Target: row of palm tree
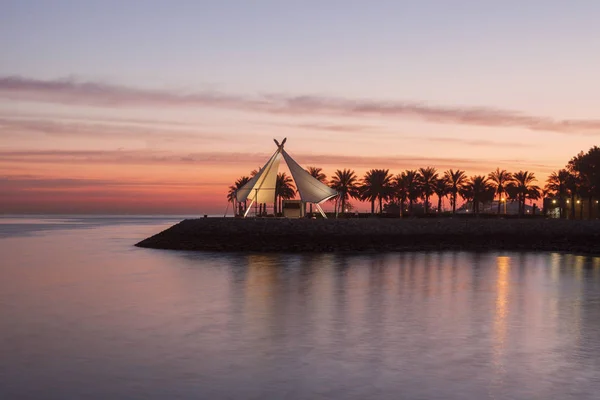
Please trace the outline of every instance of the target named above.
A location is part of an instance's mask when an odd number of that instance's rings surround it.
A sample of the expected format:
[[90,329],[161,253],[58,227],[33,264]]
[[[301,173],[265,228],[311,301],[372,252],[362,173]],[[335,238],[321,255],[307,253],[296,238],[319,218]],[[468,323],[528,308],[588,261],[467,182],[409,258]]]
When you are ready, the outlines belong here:
[[[518,201],[520,213],[524,213],[526,199],[535,200],[540,199],[541,189],[534,183],[536,179],[533,173],[526,171],[522,171],[512,174],[505,170],[496,169],[487,176],[479,175],[467,177],[465,171],[449,169],[440,175],[434,167],[427,167],[416,170],[407,170],[395,176],[389,175],[389,170],[383,169],[373,169],[367,172],[360,181],[352,170],[337,170],[331,181],[331,187],[337,190],[344,210],[344,203],[351,197],[358,200],[371,202],[371,213],[374,213],[374,201],[379,201],[379,212],[383,211],[382,201],[395,202],[402,209],[412,214],[414,205],[421,198],[425,213],[430,212],[430,198],[434,195],[438,198],[437,211],[442,212],[442,200],[449,196],[452,207],[452,212],[455,213],[459,196],[468,202],[472,203],[474,212],[479,213],[481,204],[492,202],[498,195],[498,204],[497,213],[500,213],[501,200]],[[404,207],[408,202],[408,208]]]
[[[575,215],[574,206],[576,197],[586,197],[591,211],[593,200],[600,198],[600,148],[594,147],[587,153],[580,153],[570,161],[565,168],[551,174],[543,191],[536,183],[536,176],[531,172],[522,170],[514,173],[498,168],[487,175],[476,175],[468,177],[463,170],[448,169],[442,173],[432,167],[425,167],[414,170],[407,170],[393,176],[388,169],[371,169],[360,179],[352,169],[337,169],[329,181],[321,168],[312,166],[307,167],[307,173],[336,190],[339,194],[336,200],[336,211],[345,212],[351,199],[370,202],[372,215],[376,210],[376,204],[380,214],[384,211],[384,205],[397,207],[402,215],[405,211],[412,215],[415,204],[422,205],[425,213],[430,213],[430,198],[435,195],[437,199],[437,212],[442,212],[443,200],[449,197],[453,215],[456,211],[459,197],[472,207],[473,213],[480,213],[482,204],[490,204],[497,198],[497,213],[501,214],[501,203],[506,202],[517,202],[520,215],[525,213],[527,200],[534,201],[549,193],[560,199],[561,205],[568,196],[572,207],[571,215]],[[296,191],[291,177],[284,173],[278,173],[275,191],[274,213],[281,209],[281,200],[294,198]],[[233,201],[236,191],[252,178],[243,176],[230,187],[227,200]],[[565,216],[561,207],[561,217]]]

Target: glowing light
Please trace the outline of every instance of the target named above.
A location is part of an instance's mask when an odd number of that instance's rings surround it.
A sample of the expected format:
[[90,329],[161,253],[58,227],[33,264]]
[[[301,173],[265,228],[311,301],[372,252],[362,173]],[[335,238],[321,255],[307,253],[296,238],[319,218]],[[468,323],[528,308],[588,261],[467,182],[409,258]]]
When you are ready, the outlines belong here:
[[570,200],[566,200],[566,203],[569,204],[570,202]]
[[503,196],[501,199],[502,202],[505,202],[506,200]]
[[556,204],[556,200],[555,199],[551,201],[553,202],[551,203]]
[[580,204],[580,200],[577,200],[577,204]]

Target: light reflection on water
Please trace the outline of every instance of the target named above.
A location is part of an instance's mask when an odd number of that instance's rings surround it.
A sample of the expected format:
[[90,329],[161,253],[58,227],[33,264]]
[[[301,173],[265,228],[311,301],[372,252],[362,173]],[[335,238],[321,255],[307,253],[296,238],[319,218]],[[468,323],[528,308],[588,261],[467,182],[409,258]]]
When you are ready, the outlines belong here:
[[349,255],[222,254],[170,252],[133,248],[131,244],[171,224],[165,221],[119,224],[113,220],[107,223],[57,228],[26,237],[12,232],[0,240],[0,378],[0,398],[176,398],[284,398],[531,399],[596,399],[600,388],[600,258],[554,253],[412,253]]

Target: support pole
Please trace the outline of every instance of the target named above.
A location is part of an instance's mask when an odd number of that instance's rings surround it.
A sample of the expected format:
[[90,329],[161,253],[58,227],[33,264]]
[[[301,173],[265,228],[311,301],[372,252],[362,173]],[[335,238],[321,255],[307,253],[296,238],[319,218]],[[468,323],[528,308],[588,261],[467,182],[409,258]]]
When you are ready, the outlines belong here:
[[250,204],[246,210],[244,214],[244,217],[246,217],[255,201],[254,199],[253,199]]
[[318,209],[321,214],[325,220],[326,218],[327,220],[327,216],[326,215],[322,209],[319,204],[315,204],[317,209]]

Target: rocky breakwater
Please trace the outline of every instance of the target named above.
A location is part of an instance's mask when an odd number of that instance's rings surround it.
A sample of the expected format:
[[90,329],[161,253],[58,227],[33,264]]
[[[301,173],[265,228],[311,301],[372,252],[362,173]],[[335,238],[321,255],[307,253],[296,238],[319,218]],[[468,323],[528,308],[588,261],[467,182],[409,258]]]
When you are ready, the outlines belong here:
[[400,251],[450,250],[522,250],[563,251],[593,254],[600,254],[600,221],[469,219],[336,219],[278,219],[270,218],[260,219],[205,218],[185,220],[135,245],[141,247],[159,249],[182,250],[263,252]]

